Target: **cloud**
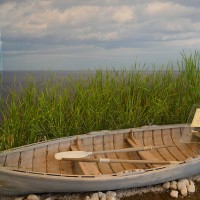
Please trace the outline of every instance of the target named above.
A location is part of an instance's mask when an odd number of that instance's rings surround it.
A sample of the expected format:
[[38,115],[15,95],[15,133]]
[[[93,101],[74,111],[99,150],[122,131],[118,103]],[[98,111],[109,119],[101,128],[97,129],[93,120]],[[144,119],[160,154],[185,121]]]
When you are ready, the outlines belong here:
[[135,17],[133,10],[134,9],[129,8],[131,7],[124,6],[122,7],[121,7],[114,12],[113,19],[120,23],[123,23],[132,21]]
[[36,1],[2,0],[0,4],[0,26],[2,33],[4,52],[10,56],[26,54],[49,54],[65,52],[69,56],[69,49],[76,49],[76,47],[84,46],[84,50],[80,48],[79,54],[83,54],[88,51],[88,55],[90,55],[90,49],[96,49],[93,51],[98,52],[104,50],[105,54],[111,51],[117,55],[120,50],[127,51],[129,55],[144,52],[168,52],[170,45],[174,50],[178,51],[188,47],[192,48],[192,44],[198,48],[194,43],[199,44],[200,24],[200,2],[195,0],[187,1],[174,1],[170,0],[166,1],[144,0],[107,0],[103,1],[91,0],[83,1],[79,0],[75,1],[71,0],[66,1],[60,0],[55,1],[51,0]]
[[146,8],[146,12],[151,16],[155,16],[156,17],[160,16],[164,16],[169,18],[181,16],[191,14],[195,9],[191,7],[187,7],[183,5],[175,3],[169,2],[162,2],[156,1],[158,2],[149,3]]

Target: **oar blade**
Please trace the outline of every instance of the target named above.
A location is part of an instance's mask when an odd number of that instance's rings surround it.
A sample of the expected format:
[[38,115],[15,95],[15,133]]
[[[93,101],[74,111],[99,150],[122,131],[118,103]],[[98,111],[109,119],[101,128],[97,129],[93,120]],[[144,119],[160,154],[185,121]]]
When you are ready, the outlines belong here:
[[57,153],[55,155],[55,159],[60,160],[64,159],[63,158],[67,159],[68,158],[83,158],[88,156],[92,154],[92,152],[78,151],[65,151],[67,152],[63,152]]

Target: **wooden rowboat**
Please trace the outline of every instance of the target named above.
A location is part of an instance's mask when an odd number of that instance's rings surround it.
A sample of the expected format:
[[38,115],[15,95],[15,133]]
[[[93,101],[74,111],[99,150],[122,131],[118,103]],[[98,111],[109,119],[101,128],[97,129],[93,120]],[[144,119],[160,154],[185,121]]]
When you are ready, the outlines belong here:
[[[179,125],[153,126],[111,131],[106,131],[94,132],[84,135],[74,136],[33,144],[13,149],[4,151],[0,153],[0,195],[18,195],[28,193],[65,192],[77,192],[100,191],[138,187],[157,184],[173,180],[191,176],[200,172],[200,158],[197,153],[200,144],[185,144],[180,142],[182,130],[185,125],[181,124]],[[68,151],[79,151],[94,152],[94,154],[86,158],[88,161],[76,159],[63,159],[59,160],[55,159],[55,155],[60,152],[65,152]],[[109,153],[108,150],[114,150],[128,148],[140,148],[148,146],[148,148],[131,152],[115,152]],[[104,150],[108,153],[95,154],[96,151],[101,151]],[[99,160],[103,161],[107,161],[106,163],[98,162]],[[118,162],[110,162],[114,160]],[[188,132],[190,128],[188,125]]]

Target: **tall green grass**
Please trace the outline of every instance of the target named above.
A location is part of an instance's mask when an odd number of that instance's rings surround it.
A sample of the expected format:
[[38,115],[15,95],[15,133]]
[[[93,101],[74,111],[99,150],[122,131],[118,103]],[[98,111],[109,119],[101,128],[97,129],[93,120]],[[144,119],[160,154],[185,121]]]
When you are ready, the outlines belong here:
[[62,78],[53,75],[48,79],[43,79],[42,85],[37,85],[32,76],[27,77],[27,82],[25,87],[19,86],[18,92],[13,88],[9,88],[9,96],[1,102],[1,113],[2,117],[0,124],[0,150],[53,138],[78,134],[83,134],[94,130],[111,129],[117,129],[131,127],[135,127],[152,124],[164,124],[185,123],[192,105],[200,103],[200,75],[199,71],[200,63],[200,54],[196,52],[189,56],[182,54],[182,60],[178,61],[179,69],[176,75],[172,66],[168,66],[165,70],[153,70],[152,73],[148,73],[144,66],[143,70],[139,69],[137,64],[130,70],[123,69],[119,71],[117,70],[108,71],[97,70],[95,74],[87,77],[81,77],[77,80],[69,76]]

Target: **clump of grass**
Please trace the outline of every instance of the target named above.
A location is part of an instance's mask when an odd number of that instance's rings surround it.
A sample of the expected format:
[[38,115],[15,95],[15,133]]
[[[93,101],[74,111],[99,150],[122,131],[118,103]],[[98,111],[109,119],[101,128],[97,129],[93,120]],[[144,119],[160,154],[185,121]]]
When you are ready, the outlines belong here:
[[48,79],[44,78],[40,86],[36,83],[32,76],[28,76],[25,88],[20,85],[18,91],[10,87],[8,98],[1,102],[1,113],[2,117],[0,124],[0,148],[1,150],[22,145],[52,138],[86,133],[94,130],[111,129],[116,129],[153,124],[164,124],[185,123],[193,104],[199,104],[200,100],[199,82],[200,78],[199,68],[200,58],[200,54],[196,51],[194,55],[187,56],[183,52],[182,60],[178,62],[179,66],[179,70],[175,73],[171,65],[164,70],[154,70],[150,73],[144,69],[139,71],[136,63],[132,71],[124,69],[108,71],[97,70],[95,75],[90,75],[86,77],[81,77],[77,80],[69,76],[62,78],[53,75]]

